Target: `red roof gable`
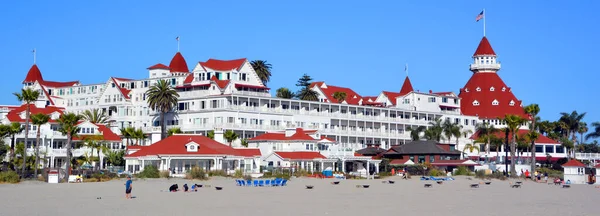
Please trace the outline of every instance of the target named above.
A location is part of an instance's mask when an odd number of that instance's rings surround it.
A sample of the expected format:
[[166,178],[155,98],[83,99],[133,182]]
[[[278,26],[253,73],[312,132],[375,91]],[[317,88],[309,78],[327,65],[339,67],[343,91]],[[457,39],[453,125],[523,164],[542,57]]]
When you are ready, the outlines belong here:
[[169,65],[170,71],[171,72],[189,72],[189,69],[186,62],[184,58],[180,52],[177,52],[173,58],[172,59]]
[[[111,141],[120,142],[122,141],[121,137],[110,130],[107,126],[100,124],[93,124],[98,127],[97,129],[101,134],[103,138],[103,141]],[[73,137],[73,140],[76,141],[84,140],[85,138],[89,136],[94,136],[92,135],[78,135],[77,137]]]
[[249,139],[249,141],[265,141],[269,140],[274,141],[287,141],[285,140],[292,141],[314,141],[318,140],[307,134],[312,132],[308,131],[306,131],[301,128],[296,128],[296,132],[292,135],[288,137],[285,136],[285,132],[271,132],[265,133]]
[[74,86],[80,83],[78,82],[80,81],[70,81],[64,82],[46,81],[40,81],[42,85],[54,88],[66,87],[70,86]]
[[406,77],[403,84],[401,89],[399,93],[401,94],[399,95],[405,95],[413,91],[414,91],[410,80],[408,76],[406,76]]
[[200,65],[205,68],[208,68],[219,71],[240,70],[246,61],[246,57],[241,59],[229,60],[225,60],[209,59],[208,61],[204,62],[199,62]]
[[183,83],[185,84],[189,84],[193,82],[194,78],[194,77],[193,73],[189,73],[191,74],[187,75]]
[[487,38],[487,37],[484,36],[481,40],[473,56],[486,55],[496,55],[489,42]]
[[[492,119],[501,118],[508,114],[518,115],[524,118],[528,118],[522,107],[522,102],[515,97],[510,88],[507,87],[497,73],[484,73],[476,72],[472,76],[466,84],[464,88],[460,89],[459,97],[461,98],[461,110],[464,115],[478,116],[481,119]],[[474,101],[478,101],[478,105],[473,105]],[[495,99],[498,103],[496,106],[493,103]],[[511,101],[515,103],[511,105]]]
[[159,63],[157,64],[156,64],[147,68],[148,70],[159,69],[163,69],[167,70],[171,69],[167,66],[163,64]]
[[[545,136],[540,134],[537,140],[536,139],[536,143],[541,144],[559,144],[558,142],[549,138]],[[505,138],[505,132],[501,131],[497,131],[494,135],[497,137],[502,139]],[[529,131],[530,130],[520,129],[517,134],[519,136],[525,136]],[[470,138],[471,139],[475,140],[476,139],[479,137],[480,131],[475,132]],[[512,133],[509,133],[509,141],[512,141]]]
[[120,86],[120,85],[116,80],[115,78],[111,77],[111,78],[115,85],[121,93],[125,99],[130,99],[129,94],[131,90],[129,90]]
[[223,89],[229,84],[230,80],[220,80],[214,75],[213,75],[210,80],[216,83],[219,88]]
[[25,79],[24,79],[23,83],[39,81],[43,81],[43,78],[41,73],[37,65],[35,64],[33,64],[29,70],[27,74]]
[[282,158],[284,159],[293,160],[303,160],[322,159],[326,159],[326,157],[322,155],[318,152],[301,151],[298,151],[294,152],[273,152]]
[[342,103],[338,101],[332,96],[337,92],[342,92],[346,93],[346,103],[354,105],[358,105],[359,101],[363,98],[360,95],[351,89],[350,88],[334,86],[325,84],[325,88],[322,87],[324,83],[325,82],[313,82],[310,86],[311,88],[315,86],[317,86],[323,93],[329,102],[334,103]]
[[240,148],[235,150],[239,151],[238,152],[239,157],[240,156],[249,157],[261,156],[262,154],[261,155],[260,149],[246,148]]
[[[155,155],[214,155],[237,156],[243,156],[243,154],[249,154],[249,151],[235,149],[204,136],[199,135],[181,134],[175,134],[177,135],[170,136],[153,144],[133,153],[126,157],[154,156]],[[196,152],[187,152],[186,144],[193,142],[198,144],[199,146]]]
[[395,92],[383,91],[382,93],[385,95],[392,104],[392,105],[396,105],[396,98],[400,96],[402,96],[402,94]]
[[574,160],[571,160],[562,165],[564,167],[586,167],[586,165],[581,162],[577,160],[573,159]]
[[[11,110],[7,113],[6,118],[11,122],[25,122],[25,118],[20,118],[20,113],[25,112],[28,105],[24,104],[20,106]],[[59,114],[63,114],[63,108],[56,107],[52,106],[48,106],[44,108],[39,108],[32,104],[29,105],[31,115],[40,113],[44,114],[49,115],[55,112],[58,112]],[[51,119],[50,118],[49,122],[56,122],[55,120]]]

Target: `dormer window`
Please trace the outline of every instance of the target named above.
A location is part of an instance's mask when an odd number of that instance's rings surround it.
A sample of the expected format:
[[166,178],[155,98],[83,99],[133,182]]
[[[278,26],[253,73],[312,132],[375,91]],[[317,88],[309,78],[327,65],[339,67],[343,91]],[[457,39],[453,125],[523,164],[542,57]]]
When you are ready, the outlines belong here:
[[191,142],[185,145],[187,152],[198,152],[198,150],[200,147],[197,143],[193,142]]
[[465,92],[469,92],[468,88],[465,88]]
[[515,104],[515,103],[512,99],[509,104],[510,106],[514,106]]
[[506,91],[506,87],[503,87],[502,90],[502,92]]
[[475,101],[474,100],[472,104],[474,105],[472,106],[478,106],[481,104],[476,100]]
[[495,91],[495,88],[494,87],[490,87],[490,91]]
[[477,92],[480,92],[481,90],[480,86],[479,88],[478,86],[476,89]]
[[499,103],[496,99],[492,102],[492,105],[496,106],[500,104]]

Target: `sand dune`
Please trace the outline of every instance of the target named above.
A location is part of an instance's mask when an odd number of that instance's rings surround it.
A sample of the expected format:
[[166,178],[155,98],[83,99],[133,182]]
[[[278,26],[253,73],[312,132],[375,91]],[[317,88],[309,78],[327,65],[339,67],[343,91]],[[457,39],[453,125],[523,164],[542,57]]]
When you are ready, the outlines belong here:
[[[124,199],[124,181],[114,181],[102,183],[52,184],[29,182],[16,185],[0,185],[1,215],[75,215],[79,216],[112,215],[217,215],[229,216],[248,215],[255,216],[320,215],[343,215],[347,216],[391,214],[428,215],[488,215],[545,215],[549,216],[580,215],[597,215],[596,203],[600,197],[600,189],[587,185],[574,185],[569,189],[563,189],[557,186],[527,182],[519,189],[509,188],[509,181],[495,181],[490,185],[483,185],[475,190],[468,186],[472,183],[477,183],[482,180],[469,180],[459,176],[456,181],[447,182],[441,185],[433,183],[433,188],[423,188],[424,182],[415,179],[409,180],[392,179],[397,184],[383,184],[381,180],[342,180],[338,186],[329,183],[335,180],[309,179],[292,179],[286,187],[270,187],[260,188],[235,186],[233,179],[215,179],[208,181],[196,181],[200,184],[210,184],[212,188],[201,188],[199,192],[191,193],[179,192],[175,193],[163,192],[172,184],[194,183],[193,181],[178,179],[151,179],[134,181],[133,195],[138,197],[129,201]],[[356,188],[361,184],[370,184],[370,189]],[[315,185],[313,190],[306,190],[304,185]],[[223,191],[215,191],[214,186],[224,186]]]

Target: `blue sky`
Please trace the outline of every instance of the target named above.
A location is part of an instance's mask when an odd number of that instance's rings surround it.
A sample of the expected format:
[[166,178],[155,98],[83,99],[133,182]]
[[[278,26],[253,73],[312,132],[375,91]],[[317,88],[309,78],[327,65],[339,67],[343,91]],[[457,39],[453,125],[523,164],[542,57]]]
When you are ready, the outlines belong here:
[[405,75],[403,66],[408,62],[413,86],[422,91],[458,91],[472,74],[468,69],[472,55],[482,35],[482,22],[476,23],[475,18],[482,8],[486,8],[487,35],[502,64],[500,75],[525,104],[540,103],[542,118],[553,120],[559,117],[559,112],[588,112],[585,122],[600,121],[600,113],[593,92],[597,92],[598,69],[596,65],[600,50],[597,9],[600,3],[592,0],[566,1],[389,1],[203,1],[11,1],[1,3],[0,14],[2,29],[0,36],[0,56],[5,82],[0,87],[4,96],[0,98],[0,104],[16,104],[11,93],[19,90],[26,73],[33,61],[31,50],[37,48],[37,63],[46,79],[59,81],[78,80],[84,83],[104,83],[110,76],[141,78],[148,76],[145,68],[158,62],[167,64],[177,50],[176,36],[181,36],[181,50],[191,68],[197,62],[210,58],[225,59],[242,58],[266,60],[273,65],[273,77],[269,87],[275,89],[283,86],[295,89],[296,80],[304,73],[333,85],[351,87],[362,95],[378,95],[382,90],[399,91]]

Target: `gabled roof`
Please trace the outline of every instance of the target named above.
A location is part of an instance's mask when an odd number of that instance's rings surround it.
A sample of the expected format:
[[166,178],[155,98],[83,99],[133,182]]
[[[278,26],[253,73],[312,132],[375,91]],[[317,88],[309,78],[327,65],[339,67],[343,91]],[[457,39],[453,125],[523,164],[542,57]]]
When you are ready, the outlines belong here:
[[220,80],[214,75],[213,75],[210,80],[213,82],[215,82],[220,89],[224,89],[230,82],[230,80]]
[[285,132],[271,132],[265,133],[249,139],[248,141],[317,141],[321,139],[316,139],[307,134],[311,133],[311,131],[305,131],[304,129],[300,128],[296,128],[296,132],[292,135],[288,137],[286,137]]
[[396,92],[382,91],[382,92],[388,99],[392,104],[392,105],[396,105],[396,98],[400,96],[402,96],[402,94]]
[[253,157],[260,156],[262,155],[260,151],[260,149],[254,148],[239,148],[235,150],[239,151],[238,152],[239,156],[249,157]]
[[65,87],[74,86],[80,83],[78,82],[80,81],[68,81],[64,82],[48,81],[39,81],[41,84],[48,87],[57,88]]
[[310,88],[312,88],[316,86],[321,90],[327,99],[329,103],[341,103],[332,96],[337,92],[342,92],[346,94],[346,98],[345,101],[347,104],[358,105],[362,97],[357,93],[353,90],[349,88],[330,85],[324,84],[324,82],[320,81],[316,82],[311,83]]
[[[39,108],[34,105],[35,104],[30,104],[29,106],[31,115],[40,113],[44,114],[49,115],[55,112],[58,112],[59,114],[63,114],[63,108],[56,107],[52,106],[47,106],[43,108]],[[28,104],[24,104],[11,110],[7,113],[6,118],[11,122],[25,122],[25,118],[21,118],[20,115],[21,113],[26,111],[27,105]],[[57,122],[53,119],[50,119],[49,122]]]
[[[405,95],[413,91],[414,91],[410,80],[408,76],[407,75],[404,81],[401,89],[399,93],[401,95]],[[395,98],[394,99],[395,101]]]
[[460,91],[459,96],[461,99],[461,111],[464,115],[477,116],[481,119],[492,119],[501,118],[508,114],[518,115],[524,118],[528,118],[523,109],[521,101],[517,99],[510,89],[496,73],[484,73],[476,72],[472,76],[466,84]]
[[487,55],[491,55],[495,56],[496,55],[487,38],[487,37],[484,36],[481,40],[473,56]]
[[183,85],[188,84],[189,84],[193,82],[194,78],[194,77],[193,73],[191,73],[187,75],[183,83],[185,84]]
[[147,68],[148,70],[161,69],[169,70],[170,68],[167,66],[161,63],[157,63],[159,64],[156,64]]
[[33,64],[29,70],[27,74],[25,79],[24,79],[23,83],[39,81],[43,81],[43,78],[41,73],[37,65],[35,64]]
[[209,68],[218,71],[226,71],[235,70],[239,71],[247,60],[246,58],[240,58],[242,59],[228,60],[224,60],[210,59],[205,62],[199,62],[199,63],[204,69]]
[[355,152],[361,155],[368,156],[373,156],[377,155],[386,151],[387,150],[377,147],[366,147],[368,148],[360,149]]
[[125,99],[130,99],[129,94],[131,90],[129,90],[120,86],[120,85],[115,78],[111,77],[111,79],[114,83],[116,88],[118,88],[118,89]]
[[[242,156],[250,154],[256,154],[255,150],[243,150],[235,149],[204,136],[188,134],[175,134],[157,142],[149,146],[145,147],[125,157],[159,156],[157,155],[212,155],[235,156]],[[192,142],[199,145],[198,150],[194,152],[188,152],[186,146],[187,144]]]
[[428,141],[422,140],[414,141],[399,146],[395,146],[391,148],[384,154],[411,155],[423,154],[436,155],[460,155],[461,153],[457,151],[447,151],[442,148],[438,146],[436,141],[426,140]]
[[[558,142],[547,137],[541,134],[540,134],[538,138],[535,143],[542,144],[559,144]],[[524,136],[530,131],[525,129],[521,129],[517,132],[517,136]],[[494,135],[499,138],[504,139],[505,137],[505,132],[501,131],[497,131]],[[470,138],[470,139],[475,140],[479,137],[480,131],[476,131]],[[509,142],[512,142],[512,133],[509,133]]]
[[169,65],[170,72],[189,72],[189,69],[186,62],[184,58],[180,52],[177,52],[172,59]]
[[[102,124],[96,124],[90,123],[97,126],[97,129],[100,133],[102,135],[103,141],[109,141],[120,142],[122,141],[121,137],[113,132],[106,126]],[[98,135],[96,134],[92,134],[88,135],[86,134],[82,134],[72,138],[74,141],[78,141],[85,140],[86,137]],[[84,123],[85,121],[84,122],[80,122],[80,124]]]
[[586,165],[579,161],[575,159],[573,159],[569,161],[562,165],[564,167],[586,167]]
[[395,159],[390,161],[389,164],[392,165],[410,165],[414,164],[414,162],[408,158],[404,158],[402,159]]
[[274,154],[276,154],[280,157],[284,159],[291,160],[305,160],[322,159],[326,159],[326,157],[322,155],[318,152],[304,151],[297,151],[293,152],[274,152]]

